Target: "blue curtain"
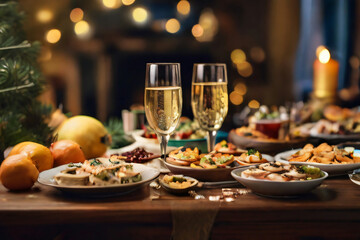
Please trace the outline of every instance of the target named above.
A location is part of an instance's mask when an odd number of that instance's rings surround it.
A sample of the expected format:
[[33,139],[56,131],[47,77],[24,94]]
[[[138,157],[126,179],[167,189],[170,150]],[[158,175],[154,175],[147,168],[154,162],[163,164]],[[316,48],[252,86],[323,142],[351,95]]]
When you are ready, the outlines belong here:
[[355,0],[301,0],[300,5],[300,36],[295,65],[295,77],[294,92],[297,100],[305,100],[312,90],[313,74],[313,63],[316,57],[315,53],[318,46],[323,45],[327,47],[331,53],[332,57],[340,63],[339,81],[338,85],[340,90],[348,85],[348,79],[349,67],[348,60],[350,56],[352,47],[351,38],[351,31],[353,27],[355,4]]

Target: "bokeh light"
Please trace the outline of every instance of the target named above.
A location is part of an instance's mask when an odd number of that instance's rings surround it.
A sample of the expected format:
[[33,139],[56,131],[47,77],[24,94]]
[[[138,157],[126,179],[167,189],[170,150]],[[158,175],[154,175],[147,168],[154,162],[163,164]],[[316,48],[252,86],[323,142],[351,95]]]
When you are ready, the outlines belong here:
[[140,23],[142,23],[146,22],[148,18],[148,14],[147,10],[141,7],[138,7],[134,9],[132,13],[132,16],[135,22]]
[[82,36],[87,36],[85,35],[89,34],[90,30],[90,26],[89,26],[88,22],[87,22],[83,20],[75,24],[74,30],[77,35]]
[[255,62],[260,63],[264,61],[266,57],[265,51],[260,47],[254,47],[250,49],[250,56]]
[[319,55],[322,50],[326,49],[326,47],[322,45],[321,45],[317,47],[316,52],[316,57],[319,58]]
[[126,5],[127,6],[128,6],[134,3],[136,1],[134,0],[122,0],[122,4]]
[[360,61],[358,57],[356,56],[352,56],[349,60],[350,66],[354,69],[359,69],[360,65]]
[[246,61],[245,61],[243,62],[242,62],[238,64],[236,64],[237,70],[239,74],[243,77],[248,77],[252,75],[253,71],[253,69],[250,63]]
[[84,13],[82,9],[80,8],[74,8],[70,13],[70,20],[75,23],[81,21],[83,19]]
[[243,101],[243,96],[237,92],[234,91],[230,93],[229,98],[231,103],[235,105],[240,105]]
[[190,3],[186,0],[181,0],[177,5],[177,10],[180,14],[185,15],[189,14],[190,10]]
[[231,56],[230,56],[233,63],[238,64],[243,62],[246,61],[246,55],[243,50],[239,49],[236,49],[231,52]]
[[38,60],[41,62],[43,62],[51,60],[52,56],[52,52],[50,48],[51,47],[42,46],[40,54]]
[[197,24],[193,26],[192,30],[192,34],[195,38],[200,37],[203,35],[204,31],[201,25],[199,24]]
[[115,9],[120,7],[121,5],[121,0],[102,0],[103,5],[108,8]]
[[212,41],[215,35],[217,34],[218,30],[218,21],[215,15],[212,10],[213,9],[207,8],[202,11],[199,19],[199,23],[200,25],[203,29],[203,34],[199,37],[195,38],[200,42],[207,42]]
[[324,64],[328,62],[329,62],[331,55],[330,57],[330,53],[327,49],[323,49],[319,54],[319,61]]
[[46,39],[49,43],[53,43],[53,44],[59,41],[61,37],[61,33],[60,30],[56,29],[53,29],[49,30],[46,34]]
[[260,103],[256,100],[251,100],[248,104],[249,107],[254,109],[258,109],[260,107]]
[[39,22],[44,23],[50,22],[53,18],[53,12],[47,9],[42,9],[38,11],[36,15],[36,18]]
[[171,19],[169,19],[166,23],[165,27],[166,31],[168,31],[170,33],[174,33],[178,32],[180,28],[180,24],[178,20],[173,18]]
[[247,88],[245,84],[243,83],[237,83],[234,88],[234,91],[241,95],[245,95],[247,91]]

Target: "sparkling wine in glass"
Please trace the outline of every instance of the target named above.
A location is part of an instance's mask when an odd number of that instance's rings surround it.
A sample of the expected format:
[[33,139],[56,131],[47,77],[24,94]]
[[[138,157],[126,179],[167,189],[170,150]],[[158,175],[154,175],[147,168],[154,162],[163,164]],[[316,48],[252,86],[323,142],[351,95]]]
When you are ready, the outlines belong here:
[[182,106],[182,94],[180,72],[180,63],[148,63],[146,67],[145,96],[145,112],[147,120],[150,126],[157,134],[160,140],[161,152],[165,160],[166,154],[166,147],[171,134],[173,133],[178,123],[181,116]]
[[217,130],[219,130],[228,112],[228,102],[227,81],[226,64],[194,64],[192,82],[192,96],[191,101],[193,113],[199,123],[200,127],[208,132],[208,151],[211,152],[214,148]]

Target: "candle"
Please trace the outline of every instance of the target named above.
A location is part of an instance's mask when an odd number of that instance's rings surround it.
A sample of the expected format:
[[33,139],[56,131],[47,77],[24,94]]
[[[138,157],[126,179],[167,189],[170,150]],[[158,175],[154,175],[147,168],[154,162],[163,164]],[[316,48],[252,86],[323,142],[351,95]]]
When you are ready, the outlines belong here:
[[338,84],[339,64],[337,60],[331,59],[330,52],[325,48],[320,51],[317,59],[314,62],[313,68],[314,72],[313,88],[315,97],[320,98],[326,98],[330,97],[331,98],[336,96]]

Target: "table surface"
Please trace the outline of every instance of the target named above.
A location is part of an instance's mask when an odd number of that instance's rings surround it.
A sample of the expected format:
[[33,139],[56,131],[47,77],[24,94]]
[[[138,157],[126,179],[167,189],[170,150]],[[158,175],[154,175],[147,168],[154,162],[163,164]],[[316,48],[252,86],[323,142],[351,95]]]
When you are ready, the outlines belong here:
[[[32,230],[38,228],[44,238],[64,234],[74,236],[72,230],[79,232],[83,227],[87,229],[85,235],[102,228],[103,225],[109,228],[116,226],[135,238],[143,236],[148,236],[144,239],[169,239],[175,227],[179,228],[177,217],[186,214],[192,219],[205,223],[215,217],[211,232],[211,239],[234,239],[234,235],[244,238],[261,239],[264,234],[270,234],[274,237],[281,236],[290,239],[299,239],[303,237],[319,237],[331,239],[337,237],[356,239],[360,238],[360,233],[357,229],[360,225],[360,187],[350,181],[348,177],[327,178],[322,185],[308,194],[295,198],[269,198],[250,193],[238,196],[233,202],[201,200],[195,200],[189,196],[175,196],[161,190],[156,190],[147,186],[123,196],[103,198],[94,198],[65,195],[52,187],[44,186],[38,183],[30,190],[25,192],[10,192],[0,185],[0,233],[12,239],[21,239],[25,230],[31,226]],[[206,197],[221,194],[221,189],[201,189],[196,191]],[[111,230],[106,230],[104,234],[110,234]],[[159,199],[154,200],[154,196],[159,195]],[[47,231],[40,230],[46,227]],[[213,213],[209,218],[208,213]]]

